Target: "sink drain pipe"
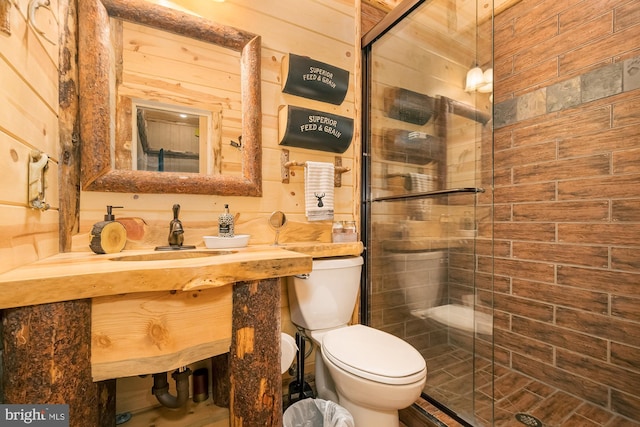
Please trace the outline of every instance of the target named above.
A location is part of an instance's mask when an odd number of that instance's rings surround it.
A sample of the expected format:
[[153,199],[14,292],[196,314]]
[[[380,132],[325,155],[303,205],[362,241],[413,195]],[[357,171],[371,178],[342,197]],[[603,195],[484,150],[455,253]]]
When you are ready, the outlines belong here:
[[152,394],[155,395],[159,403],[166,407],[175,409],[183,406],[187,401],[189,397],[189,377],[191,374],[191,370],[186,367],[178,369],[172,373],[172,377],[175,381],[176,385],[176,397],[169,392],[169,384],[167,378],[167,372],[153,374],[154,384],[152,388]]

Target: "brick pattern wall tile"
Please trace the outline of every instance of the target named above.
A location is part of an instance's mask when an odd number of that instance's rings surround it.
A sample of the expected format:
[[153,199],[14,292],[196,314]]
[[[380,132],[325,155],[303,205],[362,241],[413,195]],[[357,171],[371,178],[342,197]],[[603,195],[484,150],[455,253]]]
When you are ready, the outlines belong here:
[[588,134],[562,136],[558,143],[558,157],[562,158],[601,153],[614,152],[617,150],[624,150],[637,147],[640,140],[640,126],[629,125],[605,129],[600,132]]
[[[493,296],[495,361],[530,376],[542,383],[559,389],[554,406],[540,416],[552,426],[551,416],[565,414],[578,397],[592,403],[587,412],[574,414],[576,423],[611,411],[640,423],[640,242],[640,47],[640,1],[630,0],[523,0],[495,18],[494,203],[494,279]],[[491,271],[490,259],[478,258],[478,270]]]
[[[554,58],[578,45],[585,44],[603,37],[612,33],[612,18],[613,14],[610,10],[608,13],[602,15],[591,21],[584,21],[579,25],[568,28],[564,32],[558,33],[546,40],[533,46],[525,51],[516,55],[516,61],[514,65],[515,71],[522,71],[540,62],[549,59]],[[546,27],[548,20],[539,25]],[[554,19],[553,24],[558,25],[558,21]]]
[[635,364],[640,356],[640,350],[637,348],[617,343],[611,343],[611,362],[619,366],[633,369],[635,366]]
[[584,354],[600,360],[606,360],[608,356],[606,340],[601,339],[569,330],[562,330],[558,331],[552,324],[544,322],[539,322],[524,318],[514,316],[512,326],[513,332],[524,336],[533,339],[578,353]]

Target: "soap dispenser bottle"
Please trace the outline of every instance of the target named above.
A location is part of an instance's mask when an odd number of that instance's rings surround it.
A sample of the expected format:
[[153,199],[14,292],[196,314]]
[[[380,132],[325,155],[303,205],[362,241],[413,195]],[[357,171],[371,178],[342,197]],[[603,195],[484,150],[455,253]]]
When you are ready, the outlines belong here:
[[219,227],[218,236],[221,237],[234,237],[234,217],[229,211],[229,205],[225,203],[224,208],[224,213],[220,214],[218,218],[218,223]]
[[90,249],[97,254],[103,254],[116,253],[122,251],[126,243],[127,236],[125,227],[120,223],[116,221],[112,211],[115,208],[122,208],[122,206],[115,206],[107,205],[107,212],[104,216],[104,221],[99,222],[94,225],[90,234]]

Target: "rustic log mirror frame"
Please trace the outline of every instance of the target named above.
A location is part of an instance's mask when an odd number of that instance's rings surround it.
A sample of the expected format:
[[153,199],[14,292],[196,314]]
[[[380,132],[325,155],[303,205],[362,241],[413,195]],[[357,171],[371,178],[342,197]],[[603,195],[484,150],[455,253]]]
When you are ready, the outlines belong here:
[[[79,78],[81,158],[81,182],[83,190],[139,193],[173,193],[254,196],[262,196],[262,157],[261,78],[260,63],[261,37],[232,27],[221,25],[199,17],[153,4],[143,0],[80,0],[78,5],[79,37]],[[208,42],[240,52],[242,117],[242,176],[211,175],[167,172],[156,172],[114,169],[111,145],[114,133],[111,100],[115,94],[110,93],[110,70],[113,66],[110,52],[109,17],[121,19]]]

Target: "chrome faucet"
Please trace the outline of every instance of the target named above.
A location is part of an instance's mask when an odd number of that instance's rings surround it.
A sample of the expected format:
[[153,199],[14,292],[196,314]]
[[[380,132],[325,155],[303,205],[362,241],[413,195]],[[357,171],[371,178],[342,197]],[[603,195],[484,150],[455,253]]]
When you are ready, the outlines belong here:
[[184,241],[184,230],[181,222],[178,218],[180,209],[180,204],[173,204],[173,219],[170,223],[170,226],[168,240],[168,244],[173,247],[176,246],[182,246]]

